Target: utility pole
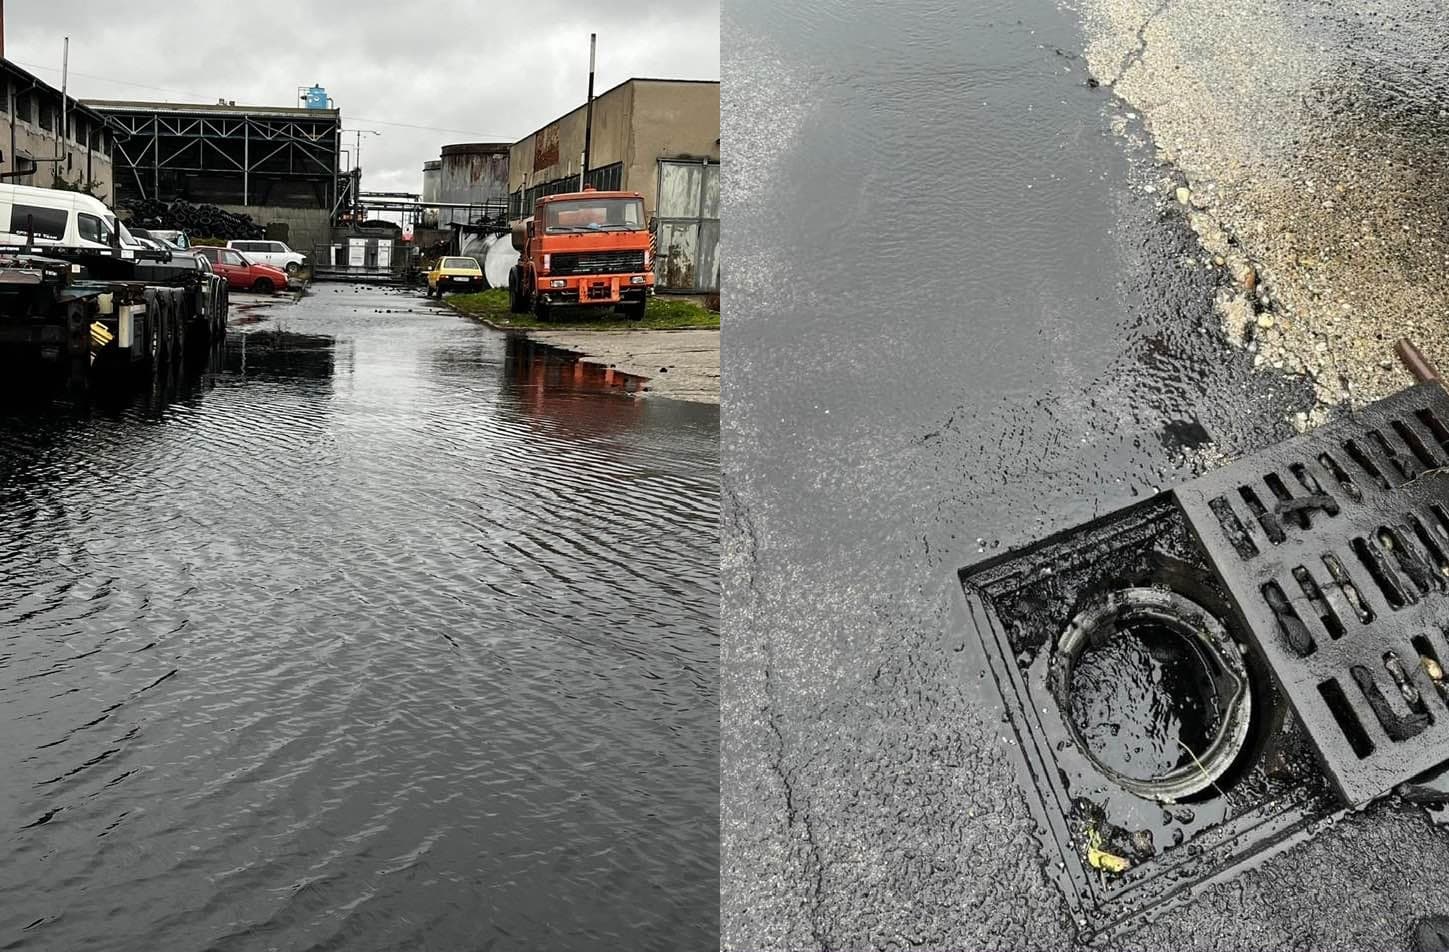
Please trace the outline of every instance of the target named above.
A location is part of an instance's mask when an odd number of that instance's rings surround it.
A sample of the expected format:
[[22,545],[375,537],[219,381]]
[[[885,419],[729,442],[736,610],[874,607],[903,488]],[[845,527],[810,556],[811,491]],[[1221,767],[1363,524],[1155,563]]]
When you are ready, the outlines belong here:
[[62,91],[60,122],[57,132],[56,147],[56,157],[57,163],[53,177],[57,179],[61,177],[59,162],[65,154],[64,149],[65,138],[67,131],[66,125],[68,116],[67,109],[68,49],[69,37],[65,36],[63,43]]
[[583,177],[587,171],[591,156],[591,141],[595,69],[596,34],[590,33],[590,52],[586,115],[585,137],[580,176],[580,186],[582,189]]

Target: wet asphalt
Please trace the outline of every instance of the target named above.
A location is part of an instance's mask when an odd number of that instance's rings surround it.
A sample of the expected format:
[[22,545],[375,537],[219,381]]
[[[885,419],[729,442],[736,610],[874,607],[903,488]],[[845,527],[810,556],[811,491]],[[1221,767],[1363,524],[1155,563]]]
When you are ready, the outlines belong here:
[[0,845],[0,946],[9,949],[672,949],[708,947],[717,933],[717,803],[718,409],[626,393],[603,373],[506,337],[406,292],[323,283],[302,299],[236,295],[226,344],[152,386],[101,393],[92,407],[6,405],[0,417]]
[[[741,157],[725,181],[733,267],[723,366],[721,932],[727,949],[1063,949],[1079,940],[1028,810],[997,702],[954,663],[944,635],[950,578],[958,567],[1079,523],[1196,474],[1205,453],[1239,455],[1292,435],[1288,419],[1314,399],[1306,381],[1263,369],[1225,342],[1213,300],[1224,278],[1207,267],[1186,224],[1131,183],[1152,154],[1135,116],[1086,82],[1075,19],[1053,5],[804,3],[784,8],[753,1],[731,5],[723,20],[725,134]],[[1405,948],[1413,918],[1445,906],[1435,882],[1449,870],[1449,838],[1419,811],[1388,800],[1341,822],[1113,942],[1118,948],[1293,949]]]

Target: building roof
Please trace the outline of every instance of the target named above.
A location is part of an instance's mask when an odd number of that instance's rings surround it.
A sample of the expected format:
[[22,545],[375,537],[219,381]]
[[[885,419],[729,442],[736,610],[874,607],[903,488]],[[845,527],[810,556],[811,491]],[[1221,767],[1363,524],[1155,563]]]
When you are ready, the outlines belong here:
[[512,143],[502,142],[495,143],[460,143],[441,146],[440,156],[446,156],[460,154],[487,154],[508,153]]
[[[647,83],[670,84],[688,84],[720,86],[722,82],[715,80],[673,79],[645,77],[632,77],[621,82],[601,93],[597,93],[594,98],[598,100],[630,84]],[[587,107],[585,102],[539,127],[512,144],[516,146],[536,136],[546,128],[559,122],[566,117]]]
[[245,115],[265,117],[331,119],[340,121],[340,109],[310,109],[298,107],[236,105],[229,103],[195,104],[185,103],[89,99],[82,101],[88,106],[103,113],[126,112],[164,113],[198,115]]
[[[6,75],[18,78],[22,81],[59,99],[62,95],[59,89],[43,81],[8,59],[0,59],[0,67]],[[100,123],[104,123],[104,117],[89,106],[86,102],[67,95],[68,107]]]

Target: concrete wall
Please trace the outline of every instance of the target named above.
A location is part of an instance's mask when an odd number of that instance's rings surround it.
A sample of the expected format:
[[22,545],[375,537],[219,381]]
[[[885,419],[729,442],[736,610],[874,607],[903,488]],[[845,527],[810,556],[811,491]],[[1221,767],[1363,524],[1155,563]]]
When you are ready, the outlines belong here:
[[658,182],[658,160],[671,158],[710,159],[717,163],[720,159],[720,85],[716,83],[660,82],[637,82],[634,97],[630,146],[625,163],[622,188],[639,192],[645,196],[646,217],[655,213]]
[[264,225],[280,222],[288,226],[287,244],[294,250],[304,254],[316,255],[316,249],[329,243],[331,238],[331,231],[328,211],[321,209],[271,207],[273,206],[219,205],[223,210],[237,214],[249,214],[257,223]]
[[[579,175],[586,125],[586,108],[581,106],[510,147],[509,192],[516,191],[525,181],[532,186],[570,175]],[[595,97],[590,164],[592,169],[628,160],[630,125],[636,82],[631,79]]]
[[[69,161],[59,163],[49,162],[41,163],[35,174],[8,180],[15,184],[52,187],[57,164],[62,176],[72,183],[94,181],[98,183],[93,194],[109,205],[113,205],[114,189],[112,162],[103,152],[87,148],[84,143],[76,141],[75,133],[80,130],[89,138],[98,124],[91,116],[68,116],[72,135],[65,140],[64,155]],[[56,155],[55,132],[43,130],[38,121],[42,99],[35,90],[29,108],[30,119],[16,118],[12,123],[8,108],[8,96],[0,80],[0,151],[4,151],[4,161],[0,163],[0,171],[14,171],[19,157],[48,158]],[[49,108],[59,111],[58,98],[48,104]],[[52,115],[52,124],[59,124],[58,112]],[[9,141],[13,124],[14,144]]]
[[[720,155],[720,83],[641,79],[631,79],[595,98],[590,164],[592,170],[618,162],[623,164],[621,188],[645,195],[646,215],[654,214],[657,189],[657,161],[661,158],[709,158],[718,163]],[[578,173],[586,122],[586,108],[581,106],[512,146],[510,151],[509,192],[526,185],[531,186]]]

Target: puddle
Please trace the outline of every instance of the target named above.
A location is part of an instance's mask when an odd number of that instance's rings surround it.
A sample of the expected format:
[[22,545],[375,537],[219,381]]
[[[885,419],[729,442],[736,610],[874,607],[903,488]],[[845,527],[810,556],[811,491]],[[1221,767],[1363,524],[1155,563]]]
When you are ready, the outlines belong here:
[[1138,780],[1150,780],[1203,758],[1221,719],[1218,697],[1211,687],[1211,667],[1200,648],[1164,625],[1139,624],[1103,645],[1086,648],[1078,662],[1072,676],[1071,720],[1095,757],[1107,767]]
[[540,387],[560,387],[580,392],[639,394],[646,389],[649,378],[620,371],[610,367],[585,360],[577,353],[537,342],[519,334],[509,338],[506,348],[506,357],[510,379],[519,384]]

